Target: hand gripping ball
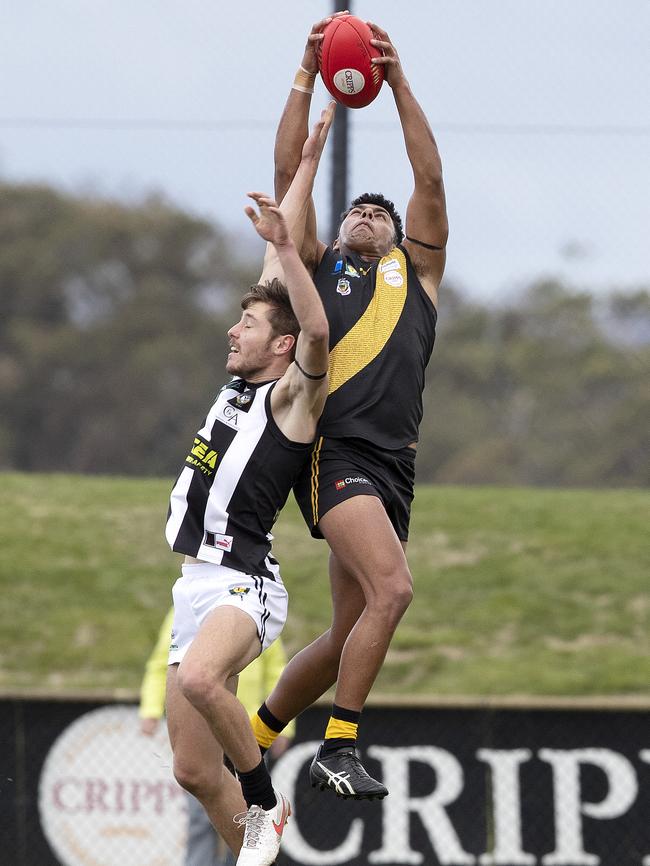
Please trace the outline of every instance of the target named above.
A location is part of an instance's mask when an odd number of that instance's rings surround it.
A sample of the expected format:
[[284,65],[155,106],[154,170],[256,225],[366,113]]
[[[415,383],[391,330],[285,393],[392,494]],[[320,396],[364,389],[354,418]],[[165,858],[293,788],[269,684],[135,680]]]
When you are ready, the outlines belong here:
[[324,83],[331,95],[339,102],[351,108],[361,108],[373,101],[380,91],[384,78],[384,66],[371,64],[371,58],[382,56],[382,52],[369,42],[374,36],[370,27],[358,17],[351,15],[345,15],[333,19],[323,30],[324,38],[321,42],[318,55],[320,73]]

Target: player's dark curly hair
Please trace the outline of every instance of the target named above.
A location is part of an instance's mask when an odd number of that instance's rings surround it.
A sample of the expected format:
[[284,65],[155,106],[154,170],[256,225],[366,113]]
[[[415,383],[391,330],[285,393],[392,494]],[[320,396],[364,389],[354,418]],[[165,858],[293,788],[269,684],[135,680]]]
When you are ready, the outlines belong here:
[[374,193],[364,193],[353,200],[350,204],[349,208],[341,214],[341,222],[345,219],[351,210],[356,207],[363,204],[370,204],[379,206],[388,212],[391,217],[395,231],[395,243],[398,244],[403,240],[404,235],[402,219],[395,207],[394,203],[386,198],[382,194]]

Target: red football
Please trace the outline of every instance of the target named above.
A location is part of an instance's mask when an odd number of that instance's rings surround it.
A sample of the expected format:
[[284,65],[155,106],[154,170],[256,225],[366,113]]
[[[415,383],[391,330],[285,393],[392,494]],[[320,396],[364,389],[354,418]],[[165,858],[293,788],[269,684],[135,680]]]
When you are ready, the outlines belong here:
[[369,42],[374,36],[370,27],[358,17],[351,15],[345,15],[333,19],[323,30],[324,38],[321,42],[318,54],[319,68],[324,84],[335,99],[350,108],[361,108],[373,101],[378,94],[384,79],[384,66],[371,64],[371,59],[382,55],[381,51]]

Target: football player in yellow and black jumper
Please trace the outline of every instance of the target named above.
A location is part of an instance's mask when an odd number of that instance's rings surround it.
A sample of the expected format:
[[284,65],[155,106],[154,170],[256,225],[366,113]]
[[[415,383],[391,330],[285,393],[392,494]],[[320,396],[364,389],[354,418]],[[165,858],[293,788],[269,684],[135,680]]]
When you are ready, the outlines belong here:
[[[437,291],[443,274],[448,227],[440,157],[430,126],[408,83],[396,51],[386,31],[371,24],[383,56],[372,62],[382,65],[393,94],[414,178],[414,188],[406,211],[406,237],[393,203],[377,193],[358,196],[343,217],[338,237],[331,247],[317,240],[313,201],[305,219],[301,256],[312,274],[327,314],[330,330],[330,380],[328,396],[308,470],[293,489],[313,535],[328,540],[333,614],[332,627],[292,659],[276,687],[251,721],[260,747],[265,750],[287,723],[337,682],[330,720],[310,769],[311,785],[354,799],[382,798],[388,793],[384,785],[369,776],[358,758],[356,740],[360,713],[386,655],[394,631],[413,597],[412,579],[405,556],[425,373],[435,338]],[[307,134],[310,100],[317,68],[316,53],[327,18],[313,26],[278,129],[275,152],[276,197],[282,198],[299,163],[301,148]],[[381,165],[382,154],[380,141],[372,160]]]

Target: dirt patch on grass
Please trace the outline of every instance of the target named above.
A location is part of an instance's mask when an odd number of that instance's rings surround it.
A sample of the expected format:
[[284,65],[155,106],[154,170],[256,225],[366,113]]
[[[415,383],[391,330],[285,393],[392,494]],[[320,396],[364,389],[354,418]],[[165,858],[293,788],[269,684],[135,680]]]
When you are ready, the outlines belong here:
[[617,635],[599,634],[583,634],[569,640],[565,640],[554,637],[546,637],[544,640],[545,645],[550,649],[563,652],[577,653],[600,647],[613,646],[621,646],[626,640]]
[[434,532],[425,536],[421,536],[409,543],[409,555],[424,559],[431,566],[435,568],[454,566],[471,566],[480,562],[487,552],[485,548],[478,544],[471,544],[465,543],[462,548],[453,546],[448,535],[443,532]]

